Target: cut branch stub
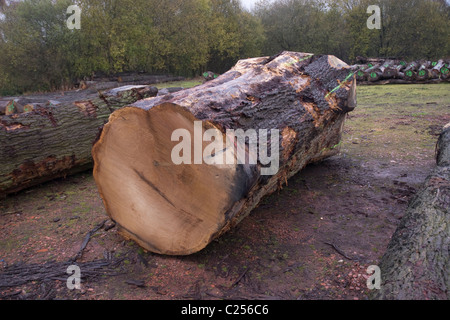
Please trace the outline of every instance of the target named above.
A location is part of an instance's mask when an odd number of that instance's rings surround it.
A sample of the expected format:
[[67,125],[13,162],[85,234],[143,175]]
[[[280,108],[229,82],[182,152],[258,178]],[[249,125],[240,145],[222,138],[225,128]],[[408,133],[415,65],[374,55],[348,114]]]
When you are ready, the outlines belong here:
[[275,191],[291,177],[308,164],[336,154],[339,150],[342,129],[346,114],[356,107],[356,81],[353,73],[345,63],[332,56],[317,56],[302,53],[284,52],[276,56],[257,58],[239,61],[235,67],[219,77],[200,86],[155,98],[142,100],[112,114],[92,152],[94,159],[94,177],[108,213],[117,224],[123,235],[136,241],[146,249],[158,253],[174,255],[185,255],[197,252],[241,221],[260,201],[262,197]]

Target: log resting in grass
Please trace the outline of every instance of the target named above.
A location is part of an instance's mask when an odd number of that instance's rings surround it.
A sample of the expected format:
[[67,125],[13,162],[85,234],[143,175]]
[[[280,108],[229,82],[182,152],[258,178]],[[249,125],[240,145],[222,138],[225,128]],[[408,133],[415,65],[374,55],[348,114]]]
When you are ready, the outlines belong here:
[[[115,89],[101,94],[86,94],[86,92],[68,92],[63,96],[58,96],[59,101],[51,100],[45,95],[39,95],[27,99],[27,104],[22,109],[0,117],[0,196],[4,196],[53,179],[92,168],[93,163],[91,153],[92,145],[99,134],[99,130],[107,121],[110,114],[117,109],[143,98],[157,95],[157,88],[146,86],[130,86]],[[12,106],[23,105],[20,100],[12,100],[4,104],[6,109]]]
[[[332,56],[317,56],[302,53],[284,52],[272,57],[263,57],[239,61],[233,69],[215,79],[197,87],[155,98],[145,99],[112,114],[92,152],[94,159],[94,177],[107,212],[116,223],[122,235],[135,241],[149,251],[170,255],[188,255],[199,251],[238,223],[254,209],[263,197],[277,190],[307,164],[338,154],[345,115],[356,107],[356,81],[353,73],[345,63]],[[247,132],[261,129],[274,130],[272,137],[280,136],[274,140],[267,137],[268,145],[259,137],[258,152],[249,144],[242,144],[231,138],[230,131],[240,129]],[[261,154],[261,150],[271,150],[275,145],[279,147],[269,152],[274,157],[278,154],[279,170],[270,175],[262,175],[266,163]],[[225,148],[211,148],[211,141],[202,137],[206,129],[215,133],[214,141]],[[237,165],[237,150],[244,150],[247,160]],[[221,159],[233,159],[216,165],[207,163],[207,159]],[[185,161],[179,165],[173,158],[174,152],[176,156],[183,155]],[[188,147],[179,152],[181,143],[187,143]]]
[[372,299],[415,300],[450,300],[450,294],[450,122],[445,128],[439,140],[437,147],[437,168],[430,174],[422,188],[410,203],[406,213],[391,240],[386,252],[381,259],[380,265],[382,282],[380,290],[373,290]]

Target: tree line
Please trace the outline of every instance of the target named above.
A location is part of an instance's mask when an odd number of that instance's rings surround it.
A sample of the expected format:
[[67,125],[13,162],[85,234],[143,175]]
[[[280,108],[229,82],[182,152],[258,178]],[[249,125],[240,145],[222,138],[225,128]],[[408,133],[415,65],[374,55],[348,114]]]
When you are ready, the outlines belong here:
[[[450,7],[445,0],[346,0],[324,1],[302,0],[281,0],[273,2],[266,0],[262,0],[258,5],[255,13],[261,20],[265,31],[266,41],[262,50],[266,53],[282,50],[304,51],[314,53],[333,54],[348,62],[355,62],[358,56],[373,57],[393,57],[405,60],[427,59],[431,60],[448,56],[450,51]],[[367,21],[370,16],[366,10],[372,5],[377,5],[381,10],[381,29],[367,29]]]
[[[240,0],[23,0],[6,5],[6,1],[0,0],[0,95],[13,94],[31,91],[45,91],[70,87],[95,73],[110,74],[126,72],[167,73],[191,77],[209,70],[219,73],[226,71],[239,59],[264,55],[272,55],[284,50],[336,55],[350,64],[359,56],[394,57],[405,59],[435,59],[450,55],[450,6],[442,0],[260,0],[251,12],[244,9]],[[381,9],[381,29],[367,29],[368,5],[379,5]],[[71,29],[65,24],[68,18],[67,7],[76,4],[81,10],[81,29]]]

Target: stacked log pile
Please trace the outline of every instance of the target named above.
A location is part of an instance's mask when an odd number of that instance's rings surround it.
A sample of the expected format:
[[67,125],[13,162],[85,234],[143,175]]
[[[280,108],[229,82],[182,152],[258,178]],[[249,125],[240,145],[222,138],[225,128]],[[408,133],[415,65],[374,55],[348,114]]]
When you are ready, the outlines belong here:
[[86,91],[72,92],[67,92],[63,94],[48,94],[14,98],[3,98],[0,103],[0,197],[52,179],[64,176],[91,168],[93,164],[91,153],[91,148],[101,128],[107,121],[111,113],[120,108],[144,98],[157,96],[158,88],[150,86],[126,86],[107,91],[103,93],[92,94]]
[[450,66],[450,59],[446,60],[443,59],[435,61],[421,60],[409,62],[392,59],[371,59],[369,60],[365,60],[366,63],[354,65],[351,67],[355,72],[357,80],[360,84],[384,84],[393,83],[402,84],[425,83],[435,83],[447,81],[450,81],[450,74],[449,70]]
[[203,77],[205,82],[206,82],[216,79],[219,75],[211,71],[206,71],[208,72],[203,73]]

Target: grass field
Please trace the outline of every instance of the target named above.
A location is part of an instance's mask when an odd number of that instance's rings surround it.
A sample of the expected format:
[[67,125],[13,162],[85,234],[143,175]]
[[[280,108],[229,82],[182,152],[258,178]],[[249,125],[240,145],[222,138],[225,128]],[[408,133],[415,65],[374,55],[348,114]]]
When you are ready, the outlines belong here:
[[156,85],[157,88],[160,89],[171,87],[181,87],[187,89],[187,88],[191,88],[195,86],[199,85],[203,83],[203,79],[199,78],[194,78],[196,79],[188,79],[184,81],[169,82],[157,84]]
[[395,161],[413,161],[433,158],[436,141],[436,135],[440,133],[443,125],[450,122],[450,83],[430,85],[395,85],[373,86],[359,86],[358,91],[358,107],[349,117],[345,138],[346,143],[344,149],[355,157],[365,158],[369,155],[378,159],[391,159]]

